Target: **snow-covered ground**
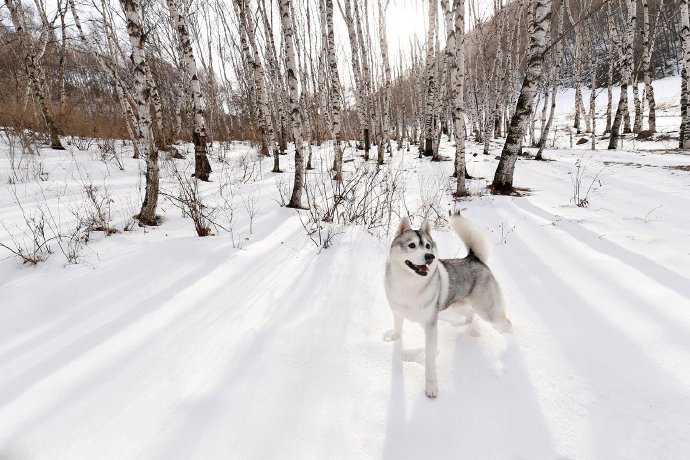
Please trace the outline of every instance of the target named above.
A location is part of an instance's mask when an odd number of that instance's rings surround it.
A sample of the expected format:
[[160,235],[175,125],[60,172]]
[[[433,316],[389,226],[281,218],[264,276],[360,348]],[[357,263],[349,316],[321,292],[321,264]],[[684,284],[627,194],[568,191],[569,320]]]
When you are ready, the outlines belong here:
[[[383,170],[402,185],[392,209],[419,217],[429,209],[441,225],[434,233],[443,257],[465,256],[461,242],[440,221],[446,211],[458,207],[486,231],[495,248],[490,265],[504,289],[516,333],[503,337],[483,323],[480,337],[472,337],[448,315],[439,332],[439,397],[433,401],[424,396],[423,335],[420,327],[407,323],[401,343],[385,343],[381,334],[393,325],[381,281],[390,238],[382,228],[368,232],[360,226],[333,226],[338,233],[328,249],[317,248],[306,234],[299,212],[279,206],[290,175],[270,173],[272,159],[258,161],[247,145],[214,146],[214,182],[201,185],[208,206],[218,207],[216,237],[197,238],[192,223],[167,198],[161,197],[162,227],[123,231],[140,205],[140,163],[117,143],[124,170],[101,160],[96,145],[86,152],[42,150],[39,158],[24,161],[11,185],[8,141],[0,143],[0,242],[13,248],[13,240],[31,244],[21,233],[25,218],[48,213],[46,227],[74,228],[78,218],[94,211],[86,202],[85,189],[95,190],[96,201],[109,205],[111,225],[120,231],[110,236],[95,231],[72,265],[52,240],[53,254],[36,266],[24,265],[3,249],[0,265],[0,458],[201,458],[688,458],[690,447],[690,172],[674,167],[690,165],[690,155],[674,150],[678,141],[634,142],[626,138],[622,151],[605,151],[605,139],[593,153],[587,145],[547,151],[548,163],[521,158],[516,167],[515,185],[532,189],[524,197],[499,197],[486,194],[502,146],[497,142],[490,156],[481,155],[482,146],[470,143],[468,159],[474,197],[456,204],[449,195],[451,162],[434,164],[398,150]],[[676,130],[678,86],[659,81],[656,97],[668,100],[669,121],[660,130]],[[164,191],[175,195],[172,165],[183,168],[187,160],[164,161]],[[589,206],[577,207],[572,199],[578,161],[582,193]],[[557,144],[568,145],[565,112],[557,120]],[[362,167],[358,152],[347,148],[348,170]],[[320,168],[330,163],[327,145],[314,153]],[[561,96],[561,108],[573,108],[567,91]],[[291,157],[281,157],[283,168],[290,172]],[[454,148],[445,141],[442,147],[450,157]]]
[[[653,82],[655,96],[657,133],[653,136],[653,140],[641,141],[635,140],[635,136],[629,136],[621,141],[624,149],[637,150],[647,150],[678,149],[678,133],[680,122],[680,89],[681,81],[679,77],[675,76]],[[556,145],[563,147],[570,147],[570,137],[568,128],[573,126],[574,112],[575,89],[562,89],[558,92],[556,115],[552,128],[550,146],[555,137]],[[597,134],[601,134],[606,125],[605,117],[607,105],[607,88],[599,88],[595,90],[596,102],[596,120]],[[633,89],[629,86],[628,95],[631,127],[634,121],[633,98]],[[589,108],[590,90],[586,87],[582,87],[582,93],[585,109],[589,115]],[[617,107],[620,91],[620,87],[614,87],[612,93],[612,103],[614,115]],[[647,122],[648,106],[645,99],[643,106],[644,116],[643,129],[648,129]],[[539,129],[543,99],[535,111],[537,121],[536,128]],[[638,83],[638,90],[641,98],[644,93],[644,83]],[[573,132],[573,144],[581,137],[588,137],[588,133],[578,136]],[[584,131],[586,122],[581,119],[581,126]],[[601,143],[603,149],[608,146],[608,141]],[[674,139],[668,137],[672,132]]]

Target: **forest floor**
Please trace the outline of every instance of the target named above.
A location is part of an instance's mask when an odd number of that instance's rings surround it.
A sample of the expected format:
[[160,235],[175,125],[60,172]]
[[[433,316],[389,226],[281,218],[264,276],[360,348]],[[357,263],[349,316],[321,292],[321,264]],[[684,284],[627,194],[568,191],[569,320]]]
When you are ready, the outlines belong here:
[[[412,152],[395,150],[378,175],[371,163],[367,177],[384,177],[376,190],[395,185],[390,218],[363,225],[326,224],[321,237],[333,232],[330,248],[318,247],[306,233],[308,214],[280,206],[289,187],[292,155],[280,157],[285,174],[271,173],[272,159],[257,160],[254,151],[244,144],[214,145],[213,182],[201,185],[201,195],[214,214],[214,237],[198,238],[190,219],[175,206],[177,168],[188,177],[190,160],[164,160],[160,212],[166,220],[156,229],[131,226],[141,198],[140,163],[117,141],[115,155],[102,160],[101,147],[78,141],[65,153],[42,149],[39,156],[22,156],[19,140],[0,139],[0,244],[30,249],[41,220],[53,254],[36,265],[25,264],[1,247],[0,274],[0,458],[467,458],[687,458],[690,446],[690,155],[674,150],[678,140],[668,139],[678,120],[672,89],[664,93],[661,81],[656,95],[669,101],[659,118],[661,134],[653,141],[624,140],[624,150],[607,151],[602,139],[593,153],[588,144],[569,148],[568,113],[558,114],[555,144],[563,148],[546,150],[547,162],[519,158],[514,184],[529,189],[520,196],[491,196],[487,191],[500,154],[501,140],[492,144],[491,155],[482,155],[482,145],[468,143],[471,199],[452,201],[452,162],[432,163]],[[385,343],[381,335],[393,325],[381,282],[391,234],[400,214],[410,213],[418,226],[425,215],[437,224],[434,234],[442,257],[463,257],[466,250],[444,222],[449,210],[459,209],[487,232],[495,250],[489,264],[503,287],[515,333],[502,336],[483,323],[475,338],[450,315],[444,315],[439,334],[439,397],[432,401],[424,395],[423,331],[408,322],[401,342]],[[95,230],[86,245],[65,235],[101,215],[117,232],[109,236]],[[313,151],[317,169],[309,174],[311,184],[328,184],[329,145]],[[360,150],[346,149],[348,178],[364,167]],[[443,152],[452,158],[454,147],[444,139]],[[8,158],[14,148],[14,169]]]

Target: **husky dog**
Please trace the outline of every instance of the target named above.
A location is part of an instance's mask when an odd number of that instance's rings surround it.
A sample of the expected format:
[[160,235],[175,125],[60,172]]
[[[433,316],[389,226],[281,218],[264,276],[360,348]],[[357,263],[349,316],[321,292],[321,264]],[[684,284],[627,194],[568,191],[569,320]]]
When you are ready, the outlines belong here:
[[400,338],[404,319],[420,323],[425,330],[425,391],[428,397],[433,398],[438,394],[436,363],[437,349],[437,321],[439,312],[450,307],[463,307],[467,324],[472,322],[475,312],[483,319],[489,322],[500,332],[512,332],[512,325],[505,315],[504,304],[499,285],[486,263],[490,248],[488,240],[477,227],[464,217],[457,214],[451,217],[451,226],[468,249],[468,255],[461,259],[437,259],[437,246],[431,236],[431,224],[425,220],[420,230],[412,230],[408,217],[402,219],[391,246],[385,274],[385,290],[394,318],[394,328],[384,334],[384,341],[394,341]]

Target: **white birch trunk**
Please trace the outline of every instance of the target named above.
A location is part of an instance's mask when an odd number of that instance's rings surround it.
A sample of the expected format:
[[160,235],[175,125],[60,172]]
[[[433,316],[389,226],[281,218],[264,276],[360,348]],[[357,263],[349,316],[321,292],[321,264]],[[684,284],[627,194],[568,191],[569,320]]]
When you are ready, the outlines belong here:
[[359,53],[361,58],[362,70],[363,92],[365,99],[365,108],[364,113],[366,121],[364,131],[364,147],[365,151],[364,160],[368,161],[370,152],[373,122],[373,115],[372,86],[371,69],[369,63],[369,48],[365,45],[364,34],[359,8],[360,0],[353,2],[355,23],[356,27],[359,49]]
[[451,83],[454,88],[453,97],[455,142],[456,142],[454,174],[456,178],[456,184],[455,197],[461,197],[467,195],[466,185],[465,180],[466,176],[465,172],[466,168],[465,163],[465,145],[464,141],[465,129],[464,96],[465,66],[465,30],[464,23],[465,9],[464,0],[454,0],[453,10],[454,14],[454,24],[453,45],[456,56],[451,56]]
[[616,52],[619,48],[619,39],[611,9],[611,5],[608,0],[606,4],[607,24],[608,28],[609,44],[607,80],[607,100],[606,121],[606,125],[604,133],[608,133],[611,131],[613,111],[612,109],[613,103],[613,82],[614,68],[616,61],[615,57]]
[[682,109],[684,109],[682,120],[680,136],[680,147],[684,149],[690,149],[690,64],[690,17],[689,6],[690,0],[681,0],[680,4],[681,12],[681,34],[683,49],[684,74],[682,77],[683,82],[681,100]]
[[[583,34],[583,26],[576,25],[573,30],[575,45],[574,65],[575,81],[575,115],[574,124],[577,134],[581,134],[581,120],[585,121],[585,131],[590,132],[589,119],[585,113],[583,96],[582,95],[584,59],[585,53],[584,49],[585,45]],[[576,19],[573,15],[571,9],[571,2],[566,2],[565,5],[569,18],[571,24],[578,24],[584,13],[582,10]],[[584,3],[580,5],[584,8]]]
[[[119,75],[119,67],[117,63],[115,51],[113,43],[112,30],[106,25],[105,30],[106,40],[109,54],[111,61],[112,73],[116,88],[116,92],[120,105],[122,111],[125,117],[125,122],[128,134],[132,142],[134,159],[140,159],[140,140],[138,134],[139,130],[138,119],[134,111],[133,104],[129,102],[133,100],[125,82]],[[86,44],[87,40],[79,24],[76,8],[72,4],[72,12],[82,40]],[[109,68],[107,62],[96,53],[94,53],[98,56],[100,65],[106,70]],[[106,20],[106,5],[104,0],[101,3],[105,23]]]
[[435,55],[435,32],[438,26],[437,21],[437,0],[429,0],[429,21],[427,34],[426,51],[426,94],[425,127],[425,135],[424,156],[433,156],[433,133],[434,111],[435,77],[434,59]]
[[352,12],[350,0],[344,0],[344,11],[341,10],[347,27],[351,53],[351,63],[355,84],[354,91],[358,122],[360,126],[359,133],[360,139],[363,144],[364,141],[365,119],[365,103],[366,97],[364,93],[362,73],[360,61],[360,51],[354,22],[352,16]]
[[649,4],[648,0],[642,0],[643,14],[643,28],[642,32],[643,42],[643,63],[642,63],[644,75],[645,90],[644,90],[649,109],[648,120],[648,130],[653,133],[656,132],[656,122],[654,89],[652,84],[651,67],[651,50],[650,39],[649,16]]
[[32,38],[23,25],[19,10],[20,2],[16,0],[4,0],[9,10],[11,19],[19,40],[19,45],[23,55],[30,86],[37,101],[51,140],[51,148],[64,151],[60,138],[60,128],[52,110],[49,91],[45,76],[41,66],[41,60],[45,51],[50,35],[50,24],[47,24],[47,19],[43,17],[43,28],[40,42],[36,45]]
[[292,131],[295,147],[295,175],[292,194],[289,202],[287,206],[293,208],[303,208],[301,200],[304,176],[303,144],[301,130],[300,97],[297,78],[298,72],[295,55],[294,47],[292,21],[290,14],[290,0],[280,0],[280,10],[282,29],[282,33],[285,49],[288,85],[290,90],[289,95],[291,114],[291,119]]
[[589,104],[590,114],[589,112],[591,127],[591,149],[596,150],[596,89],[597,85],[596,70],[596,58],[595,49],[593,45],[594,42],[593,37],[593,32],[590,25],[589,36],[590,47],[589,51],[590,59],[590,82],[590,89],[591,87]]
[[[263,71],[260,58],[259,51],[255,37],[255,29],[252,17],[248,9],[248,5],[246,0],[234,0],[239,13],[240,33],[240,38],[245,56],[252,68],[253,79],[256,90],[257,103],[258,107],[258,122],[262,137],[262,154],[267,155],[278,155],[274,148],[275,140],[275,135],[271,121],[268,100]],[[276,171],[274,165],[274,172],[279,172],[279,169]],[[253,53],[249,50],[250,46]]]
[[633,43],[636,23],[636,0],[625,0],[628,4],[628,19],[626,23],[625,33],[623,47],[623,58],[621,66],[623,73],[621,83],[621,90],[618,107],[612,126],[610,139],[608,149],[612,150],[618,148],[618,144],[620,137],[620,128],[621,122],[628,110],[628,84],[631,80],[632,76]]
[[[581,125],[580,127],[581,113],[583,110],[583,100],[581,88],[582,84],[582,67],[581,58],[583,50],[582,49],[582,39],[577,27],[574,28],[575,40],[574,73],[575,73],[575,115],[573,127],[575,128],[577,134],[581,134]],[[571,23],[574,22],[571,15]]]
[[145,225],[159,225],[159,220],[156,215],[159,187],[159,166],[158,151],[155,146],[151,127],[152,123],[150,112],[150,87],[147,79],[148,67],[144,47],[144,38],[141,24],[140,11],[140,5],[138,0],[121,0],[127,24],[127,30],[132,50],[134,85],[134,95],[137,107],[140,147],[146,159],[146,182],[145,195],[141,210],[138,216],[139,221]]
[[[269,83],[272,88],[272,92],[266,87],[267,97],[270,101],[272,112],[267,121],[271,123],[269,131],[273,132],[278,141],[278,149],[281,154],[285,154],[286,145],[287,113],[288,109],[287,104],[286,84],[276,52],[276,48],[273,31],[265,7],[263,0],[261,1],[260,7],[265,34],[267,37],[266,50],[265,55],[267,63],[265,67],[267,74]],[[278,155],[274,155],[274,167],[272,172],[280,172],[280,160]],[[249,24],[253,26],[253,20],[249,17]]]
[[65,70],[66,58],[66,39],[67,39],[65,18],[67,10],[67,5],[62,6],[60,0],[57,5],[60,19],[61,35],[61,44],[59,58],[59,103],[58,116],[61,120],[65,114],[67,99],[65,81],[66,74]]
[[685,140],[687,137],[685,134],[687,124],[686,119],[688,116],[688,107],[690,104],[689,96],[690,96],[689,90],[690,86],[688,80],[689,80],[685,65],[684,64],[681,73],[681,102],[680,100],[681,108],[680,112],[681,114],[681,123],[679,131],[679,148],[681,149],[685,148]]
[[507,137],[492,185],[494,193],[508,194],[513,192],[513,173],[518,154],[521,152],[523,137],[532,112],[534,99],[538,89],[539,80],[542,69],[544,51],[551,18],[552,0],[535,0],[533,31],[529,38],[529,59],[521,91],[517,101],[515,113],[512,118]]
[[503,62],[501,41],[503,40],[504,30],[507,22],[507,18],[504,14],[499,21],[495,40],[499,43],[496,49],[496,53],[490,77],[491,82],[490,86],[487,84],[488,97],[486,98],[485,105],[487,110],[484,143],[484,154],[488,154],[491,139],[493,139],[495,134],[496,120],[499,107],[499,96],[503,83]]
[[638,134],[641,130],[642,126],[642,110],[637,79],[636,72],[633,72],[631,76],[631,83],[633,95],[634,109],[634,113],[633,132]]
[[[545,136],[546,131],[547,115],[547,111],[549,106],[550,86],[550,81],[545,78],[543,84],[543,100],[540,121],[540,136],[538,144],[542,143],[541,142],[541,138]],[[551,74],[551,79],[555,78],[555,73],[552,69]]]
[[[547,120],[547,113],[549,105],[550,87],[549,80],[544,77],[543,86],[543,101],[541,113],[540,128],[540,136],[538,144],[540,148],[536,156],[539,156],[541,149],[542,139],[545,139],[548,133]],[[551,83],[557,78],[555,70],[551,68]],[[548,36],[550,46],[553,45],[550,33]],[[553,61],[557,58],[552,58],[551,63],[551,67],[553,67]],[[540,157],[535,159],[541,159]]]
[[173,134],[173,139],[179,139],[180,134],[182,130],[182,114],[184,110],[185,105],[186,93],[184,85],[181,81],[175,84],[175,126]]
[[181,58],[190,82],[193,123],[193,131],[192,136],[195,152],[195,171],[194,176],[198,179],[208,182],[211,169],[206,152],[206,129],[204,115],[204,105],[197,67],[186,17],[182,13],[181,5],[174,0],[167,0],[169,11],[176,29],[182,55]]
[[147,82],[151,96],[151,103],[153,110],[155,124],[157,131],[157,136],[154,136],[155,145],[160,149],[167,150],[167,141],[165,138],[165,133],[163,123],[163,111],[161,97],[155,80],[148,64],[146,67],[146,74]]
[[327,54],[330,73],[330,90],[331,96],[330,105],[332,121],[331,126],[331,134],[334,150],[334,180],[342,181],[342,172],[343,152],[340,144],[341,128],[340,85],[335,46],[333,19],[333,0],[325,0],[325,7],[327,34]]
[[[379,6],[379,33],[381,54],[381,58],[383,62],[383,76],[384,80],[383,84],[382,117],[382,137],[381,141],[391,153],[390,144],[390,75],[391,71],[388,56],[388,50],[386,30],[385,17],[387,10],[389,0],[378,0]],[[377,160],[379,165],[383,165],[383,149],[381,149]],[[381,4],[385,1],[385,5]]]

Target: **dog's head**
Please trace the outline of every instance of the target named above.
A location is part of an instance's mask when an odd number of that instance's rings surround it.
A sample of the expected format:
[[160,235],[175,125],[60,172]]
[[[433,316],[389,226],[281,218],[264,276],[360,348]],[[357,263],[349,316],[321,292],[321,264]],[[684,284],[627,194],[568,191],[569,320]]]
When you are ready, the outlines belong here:
[[391,245],[389,262],[405,268],[411,275],[425,277],[432,273],[437,269],[438,263],[436,260],[437,256],[437,247],[431,236],[431,225],[426,219],[419,230],[412,229],[409,219],[406,217],[401,220],[394,239]]

